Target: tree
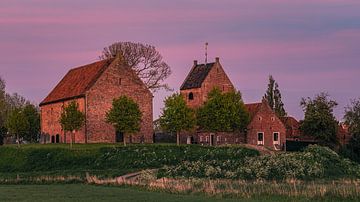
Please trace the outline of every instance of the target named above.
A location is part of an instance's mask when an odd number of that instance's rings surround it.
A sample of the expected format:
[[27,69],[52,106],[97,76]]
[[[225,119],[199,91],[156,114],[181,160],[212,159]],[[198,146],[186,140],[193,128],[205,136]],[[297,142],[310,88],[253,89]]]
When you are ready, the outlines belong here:
[[5,125],[7,110],[7,104],[5,98],[5,82],[0,76],[0,137],[1,141],[5,134],[6,130]]
[[169,132],[176,132],[177,138],[177,145],[181,144],[180,143],[180,132],[189,130],[193,128],[195,128],[194,127],[196,123],[195,112],[187,106],[185,101],[181,95],[177,93],[174,93],[174,94],[166,98],[164,102],[165,106],[163,110],[162,114],[160,118],[160,124],[162,128]]
[[346,145],[345,152],[347,157],[358,162],[360,162],[360,97],[359,99],[351,101],[351,105],[347,106],[345,109],[345,114],[344,116],[345,124],[349,126],[349,131],[351,135],[351,138],[348,145]]
[[201,107],[199,109],[197,114],[198,126],[206,131],[213,132],[223,132],[244,131],[249,123],[249,115],[242,100],[240,92],[232,91],[222,94],[219,89],[215,88],[209,93],[208,97],[208,101]]
[[171,70],[168,64],[165,63],[161,55],[155,48],[156,47],[146,44],[137,43],[129,42],[118,42],[113,44],[108,47],[105,47],[100,58],[103,59],[113,58],[120,54],[122,55],[127,65],[132,68],[149,89],[154,92],[162,88],[169,90],[170,89],[167,84],[163,83],[165,79],[169,77],[171,73]]
[[117,132],[120,132],[124,134],[124,139],[123,137],[124,145],[125,147],[126,145],[126,140],[125,136],[130,135],[136,132],[140,131],[140,126],[142,114],[137,103],[130,98],[129,98],[125,96],[122,96],[117,99],[114,99],[112,104],[112,108],[106,113],[106,121],[114,126]]
[[39,112],[37,107],[32,104],[27,104],[22,110],[22,112],[24,115],[29,124],[29,128],[24,137],[25,140],[32,142],[37,142],[39,133],[40,133],[40,117]]
[[78,109],[78,105],[75,101],[71,101],[69,105],[64,108],[61,114],[61,116],[59,121],[63,130],[66,132],[64,133],[71,131],[70,148],[72,148],[72,144],[74,140],[74,136],[76,131],[80,130],[83,126],[85,122],[85,114]]
[[300,124],[300,130],[305,134],[313,136],[323,144],[330,146],[334,146],[337,141],[336,137],[338,126],[338,122],[333,114],[333,109],[338,105],[336,101],[330,99],[327,93],[323,92],[319,94],[313,99],[309,98],[302,98],[300,104],[305,114],[304,120]]
[[24,137],[27,132],[29,129],[29,123],[26,118],[25,114],[23,112],[20,108],[14,108],[10,113],[6,121],[6,126],[8,131],[14,136],[15,136],[17,141],[18,147],[20,147],[20,138]]
[[264,96],[264,97],[268,102],[269,105],[274,111],[278,117],[283,117],[287,115],[286,110],[285,112],[283,101],[282,103],[282,98],[278,83],[276,82],[272,76],[271,74],[269,77],[269,81],[268,88]]

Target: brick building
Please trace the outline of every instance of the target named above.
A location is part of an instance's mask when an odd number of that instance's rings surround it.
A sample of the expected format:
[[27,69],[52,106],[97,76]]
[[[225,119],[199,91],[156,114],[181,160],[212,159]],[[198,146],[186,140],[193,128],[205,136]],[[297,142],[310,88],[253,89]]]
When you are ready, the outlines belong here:
[[59,121],[63,107],[72,101],[77,101],[79,108],[85,115],[86,120],[84,127],[75,134],[75,143],[122,142],[124,134],[115,131],[113,126],[105,122],[105,116],[107,111],[111,108],[113,99],[124,95],[130,97],[138,104],[142,114],[141,128],[139,133],[133,135],[131,141],[136,142],[152,142],[152,136],[153,132],[152,123],[153,116],[152,103],[152,94],[132,69],[125,65],[120,57],[114,59],[104,60],[83,66],[71,69],[50,93],[40,104],[41,124],[41,132],[46,135],[42,142],[51,143],[66,143],[70,141],[70,134],[66,134],[61,128]]
[[286,128],[283,122],[282,122],[271,108],[264,98],[261,103],[257,103],[245,104],[245,106],[248,111],[250,115],[250,122],[247,127],[246,142],[247,144],[263,146],[275,150],[283,150],[285,146],[286,140]]
[[[215,62],[211,63],[203,64],[198,64],[196,59],[189,73],[180,88],[180,92],[189,107],[193,108],[197,108],[201,106],[205,103],[207,99],[208,93],[216,87],[223,92],[227,92],[235,89],[232,83],[225,72],[220,62],[218,57],[216,57]],[[212,145],[216,145],[229,143],[236,140],[236,135],[232,133],[211,133],[203,132],[198,130],[195,132],[185,132],[181,133],[180,138],[180,143],[196,143]]]
[[207,99],[207,95],[215,86],[223,92],[227,92],[235,89],[232,83],[228,77],[219,61],[219,58],[217,57],[214,63],[200,64],[195,60],[190,72],[181,86],[180,91],[181,94],[184,98],[186,102],[189,107],[196,108],[202,105]]
[[[247,104],[246,108],[249,112],[251,117],[251,121],[247,128],[247,132],[245,133],[238,132],[228,133],[222,132],[214,133],[210,133],[202,131],[189,132],[181,134],[181,143],[198,143],[204,145],[240,144],[246,143],[256,145],[262,145],[278,151],[283,148],[286,141],[286,130],[285,126],[282,122],[271,109],[267,102],[261,102],[263,103]],[[182,85],[180,89],[180,93],[184,98],[188,106],[192,108],[197,108],[201,106],[206,102],[208,94],[215,86],[223,92],[227,92],[235,89],[232,83],[220,63],[217,57],[214,63],[203,64],[199,64],[194,60],[194,64]]]

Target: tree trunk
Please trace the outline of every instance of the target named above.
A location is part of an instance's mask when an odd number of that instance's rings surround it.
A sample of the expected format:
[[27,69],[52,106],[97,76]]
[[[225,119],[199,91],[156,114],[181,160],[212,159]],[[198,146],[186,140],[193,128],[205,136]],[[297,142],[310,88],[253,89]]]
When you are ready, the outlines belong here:
[[123,141],[125,147],[126,145],[126,136],[124,132],[123,134]]
[[180,136],[179,132],[176,133],[177,139],[177,144],[179,147],[180,143]]
[[70,149],[72,149],[73,145],[73,141],[74,133],[76,132],[72,131],[70,135]]

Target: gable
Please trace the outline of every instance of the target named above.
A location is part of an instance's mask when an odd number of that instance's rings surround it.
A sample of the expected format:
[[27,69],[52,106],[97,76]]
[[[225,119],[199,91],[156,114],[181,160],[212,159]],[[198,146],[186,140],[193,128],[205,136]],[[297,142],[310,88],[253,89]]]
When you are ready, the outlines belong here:
[[75,68],[70,70],[56,86],[49,94],[40,104],[40,106],[43,105],[60,101],[74,98],[84,96],[86,90],[91,87],[104,70],[109,66],[112,60],[104,60]]
[[206,64],[195,64],[189,73],[184,82],[180,88],[180,90],[183,90],[195,88],[200,88],[205,79],[213,67],[215,63],[210,63]]

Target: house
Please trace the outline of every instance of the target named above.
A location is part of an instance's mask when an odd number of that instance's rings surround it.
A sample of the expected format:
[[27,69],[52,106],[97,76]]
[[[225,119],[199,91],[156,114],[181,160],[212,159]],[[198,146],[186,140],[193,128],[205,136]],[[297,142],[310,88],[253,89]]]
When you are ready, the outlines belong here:
[[190,72],[189,73],[180,88],[180,93],[184,98],[188,106],[192,108],[196,108],[202,106],[207,99],[208,93],[216,87],[223,92],[227,92],[235,89],[232,83],[228,77],[219,61],[219,57],[215,57],[215,62],[211,63],[203,64],[198,64],[196,60],[195,60]]
[[[228,92],[235,89],[232,83],[223,68],[219,61],[219,57],[215,57],[215,62],[211,63],[203,64],[198,64],[196,59],[189,73],[180,88],[180,93],[184,98],[188,106],[195,109],[203,105],[207,100],[208,93],[215,88],[217,88],[223,92]],[[214,145],[225,144],[223,143],[232,142],[229,140],[235,140],[234,134],[224,133],[216,133],[216,134],[204,132],[198,130],[195,132],[182,132],[180,136],[180,143],[196,143]]]
[[286,128],[284,124],[271,108],[265,99],[263,99],[262,102],[258,103],[245,104],[245,106],[250,115],[250,122],[247,127],[246,139],[246,143],[248,144],[262,146],[275,150],[284,150],[286,142]]
[[340,123],[338,126],[337,137],[339,144],[342,146],[349,144],[350,141],[352,137],[351,133],[349,131],[349,126],[344,123]]
[[131,68],[126,65],[121,57],[115,57],[117,58],[104,60],[78,67],[70,70],[49,94],[40,104],[41,126],[41,131],[43,135],[42,143],[66,143],[70,142],[70,134],[63,131],[59,122],[60,117],[64,107],[74,100],[77,103],[80,109],[85,115],[85,124],[82,129],[75,133],[75,143],[95,143],[104,142],[111,143],[123,141],[124,135],[120,132],[115,131],[114,127],[105,121],[106,112],[111,108],[113,99],[125,95],[134,100],[139,106],[142,113],[141,128],[139,133],[133,135],[133,139],[128,139],[125,141],[144,142],[152,142],[153,129],[152,124],[153,113],[152,104],[153,95]]

